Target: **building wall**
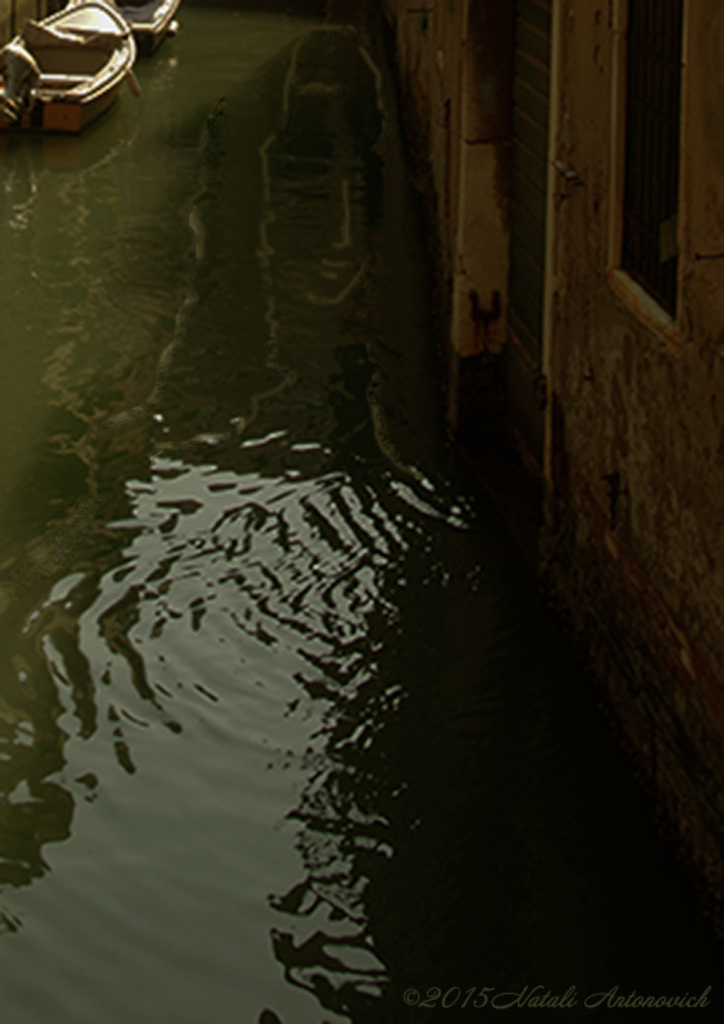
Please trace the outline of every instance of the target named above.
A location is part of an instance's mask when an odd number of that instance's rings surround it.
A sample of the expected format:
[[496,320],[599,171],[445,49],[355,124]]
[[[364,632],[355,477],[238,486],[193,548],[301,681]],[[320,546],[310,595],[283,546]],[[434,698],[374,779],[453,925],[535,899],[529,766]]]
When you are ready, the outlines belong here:
[[619,269],[624,34],[627,3],[570,0],[558,8],[560,39],[556,157],[579,175],[580,186],[567,189],[562,179],[552,227],[551,326],[549,353],[548,460],[551,500],[548,540],[558,584],[584,601],[577,623],[601,639],[620,719],[676,829],[720,903],[724,889],[724,570],[724,391],[724,259],[697,259],[695,254],[724,252],[724,151],[719,124],[724,85],[720,56],[724,42],[724,11],[716,0],[686,3],[679,227],[680,312],[674,322]]
[[[394,30],[397,61],[411,127],[418,140],[418,177],[431,179],[449,345],[448,387],[450,423],[458,429],[476,415],[482,425],[490,421],[481,407],[472,409],[467,399],[476,384],[485,388],[497,379],[497,366],[505,338],[504,310],[508,271],[507,181],[510,145],[513,10],[509,4],[502,5],[491,0],[383,0],[383,7]],[[472,193],[478,201],[468,201]]]
[[[724,189],[724,140],[720,128],[724,97],[724,10],[719,0],[685,1],[679,236],[680,301],[675,322],[619,269],[624,67],[627,0],[553,0],[550,171],[544,343],[540,389],[544,413],[544,518],[538,567],[545,587],[568,621],[577,644],[608,697],[608,703],[652,793],[707,892],[707,901],[724,928],[724,551]],[[512,68],[515,3],[385,0],[395,33],[401,80],[429,153],[446,285],[450,365],[450,421],[460,431],[466,417],[486,421],[485,375],[469,372],[483,361],[505,359],[507,302]],[[478,321],[471,314],[471,291],[478,293]],[[515,427],[516,401],[507,403]]]

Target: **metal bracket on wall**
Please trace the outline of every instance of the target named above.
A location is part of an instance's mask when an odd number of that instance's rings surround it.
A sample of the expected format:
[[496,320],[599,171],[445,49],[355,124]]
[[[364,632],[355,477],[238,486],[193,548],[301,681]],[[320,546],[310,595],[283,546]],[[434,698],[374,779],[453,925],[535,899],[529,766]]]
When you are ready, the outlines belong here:
[[585,181],[574,168],[559,159],[553,159],[552,164],[555,169],[563,179],[564,186],[562,191],[556,191],[555,198],[556,207],[560,206],[562,202],[569,198],[575,188],[585,185]]

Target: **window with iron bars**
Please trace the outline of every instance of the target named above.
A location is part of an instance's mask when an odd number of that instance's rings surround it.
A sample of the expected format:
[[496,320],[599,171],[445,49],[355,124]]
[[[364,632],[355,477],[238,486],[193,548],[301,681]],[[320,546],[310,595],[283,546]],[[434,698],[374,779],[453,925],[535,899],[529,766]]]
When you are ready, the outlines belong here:
[[627,50],[625,167],[623,213],[622,268],[641,284],[671,315],[675,317],[678,276],[677,220],[679,201],[680,130],[683,0],[629,0]]

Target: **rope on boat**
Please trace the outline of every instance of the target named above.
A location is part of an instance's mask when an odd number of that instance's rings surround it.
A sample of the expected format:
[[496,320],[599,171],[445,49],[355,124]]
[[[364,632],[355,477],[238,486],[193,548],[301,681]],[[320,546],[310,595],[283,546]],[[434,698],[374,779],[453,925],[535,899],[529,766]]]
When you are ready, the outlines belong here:
[[130,90],[135,97],[140,97],[142,90],[139,81],[134,71],[131,67],[127,73],[126,81],[127,81]]

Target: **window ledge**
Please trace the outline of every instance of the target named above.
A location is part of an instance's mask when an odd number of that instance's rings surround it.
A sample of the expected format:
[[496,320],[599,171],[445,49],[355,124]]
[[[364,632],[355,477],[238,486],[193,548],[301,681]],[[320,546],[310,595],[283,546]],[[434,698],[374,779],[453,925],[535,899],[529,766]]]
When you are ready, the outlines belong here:
[[681,350],[679,328],[675,321],[644,288],[640,285],[627,273],[619,268],[609,268],[608,273],[608,282],[614,294],[637,320],[652,334],[665,344],[674,355],[679,355]]

